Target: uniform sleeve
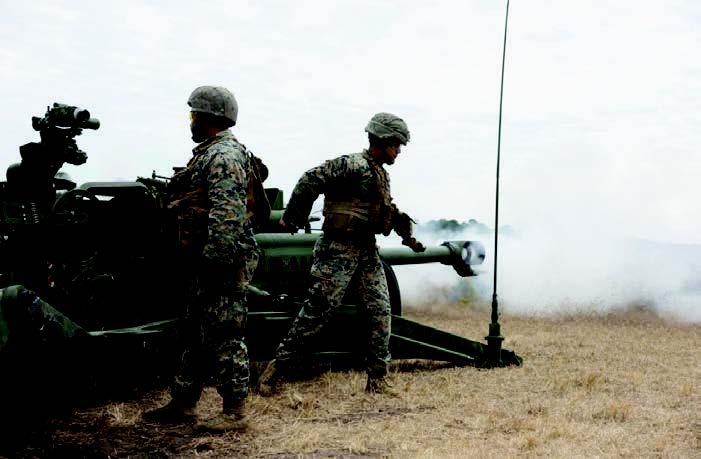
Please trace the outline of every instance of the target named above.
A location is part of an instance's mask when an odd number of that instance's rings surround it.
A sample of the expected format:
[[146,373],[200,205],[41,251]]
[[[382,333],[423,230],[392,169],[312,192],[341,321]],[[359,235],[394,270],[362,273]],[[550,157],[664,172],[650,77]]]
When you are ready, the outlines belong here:
[[245,166],[229,149],[214,147],[214,151],[210,152],[213,156],[205,172],[208,187],[207,195],[210,206],[208,218],[208,237],[202,254],[207,258],[215,262],[226,263],[231,263],[236,251],[236,241],[244,235],[245,226],[247,191],[247,175]]
[[388,210],[389,214],[389,218],[393,221],[397,219],[399,216],[403,214],[403,212],[399,210],[394,202],[392,202]]
[[409,215],[401,211],[394,202],[390,191],[389,178],[386,172],[383,168],[380,172],[384,186],[385,194],[384,198],[386,203],[386,211],[385,229],[384,234],[388,235],[392,230],[404,240],[412,239],[413,235],[413,220]]
[[399,210],[396,205],[392,203],[389,210],[391,226],[391,229],[404,240],[412,239],[413,235],[413,219],[407,214]]
[[396,229],[395,224],[403,213],[398,209],[391,195],[389,177],[385,169],[377,165],[375,171],[376,171],[381,198],[383,205],[382,213],[383,223],[383,233],[385,236],[389,235],[392,229]]
[[342,156],[340,157],[326,161],[322,164],[305,172],[296,184],[283,215],[283,220],[298,227],[304,227],[307,223],[311,208],[315,200],[322,194],[326,193],[329,188],[334,187],[342,186],[342,184],[353,172],[349,166],[348,156]]
[[403,212],[400,211],[396,205],[391,195],[390,180],[388,174],[384,168],[379,167],[379,175],[381,173],[384,192],[386,195],[382,197],[386,201],[388,216],[391,222],[400,216]]

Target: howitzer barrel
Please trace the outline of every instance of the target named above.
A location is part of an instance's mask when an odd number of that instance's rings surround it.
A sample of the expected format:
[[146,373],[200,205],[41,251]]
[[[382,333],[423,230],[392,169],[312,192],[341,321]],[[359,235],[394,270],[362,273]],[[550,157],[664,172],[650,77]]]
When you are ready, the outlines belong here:
[[[275,209],[271,210],[268,222],[268,227],[276,229],[271,231],[276,232],[283,229],[280,227],[279,222],[284,214],[284,209]],[[319,221],[319,217],[310,217],[308,221],[311,222]],[[307,227],[302,229],[306,231],[310,229],[308,224]]]
[[463,277],[476,275],[470,265],[478,265],[483,263],[485,256],[485,251],[484,247],[481,243],[473,241],[447,241],[436,247],[427,247],[424,252],[416,253],[407,248],[384,248],[380,249],[380,254],[385,261],[391,265],[421,264],[438,262],[444,264],[453,266],[457,273]]
[[279,233],[260,233],[255,235],[256,240],[262,249],[282,247],[308,247],[313,248],[316,241],[320,237],[320,233],[301,233],[297,234]]
[[420,253],[415,253],[408,248],[400,247],[385,248],[381,249],[382,256],[390,265],[422,264],[438,262],[444,262],[449,258],[453,257],[453,253],[449,247],[445,246],[439,246],[437,247],[427,247],[425,251]]
[[[485,259],[485,249],[481,243],[474,241],[449,241],[435,247],[428,247],[425,252],[417,253],[406,247],[386,248],[379,248],[379,255],[390,265],[424,264],[429,263],[440,263],[452,266],[461,277],[476,275],[470,265],[480,265]],[[317,233],[303,233],[297,234],[275,233],[261,233],[256,235],[256,240],[263,251],[271,255],[288,255],[299,254],[310,251],[321,235]]]

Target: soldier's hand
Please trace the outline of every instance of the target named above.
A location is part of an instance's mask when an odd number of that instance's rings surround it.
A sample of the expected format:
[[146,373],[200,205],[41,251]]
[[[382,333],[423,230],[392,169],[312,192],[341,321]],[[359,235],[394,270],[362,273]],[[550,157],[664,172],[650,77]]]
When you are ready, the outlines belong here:
[[405,238],[402,240],[402,244],[407,246],[417,253],[426,251],[426,248],[421,242],[417,241],[415,237],[411,237],[409,238]]
[[281,218],[279,221],[279,225],[284,229],[292,234],[294,234],[299,230],[296,226],[292,224],[287,222]]

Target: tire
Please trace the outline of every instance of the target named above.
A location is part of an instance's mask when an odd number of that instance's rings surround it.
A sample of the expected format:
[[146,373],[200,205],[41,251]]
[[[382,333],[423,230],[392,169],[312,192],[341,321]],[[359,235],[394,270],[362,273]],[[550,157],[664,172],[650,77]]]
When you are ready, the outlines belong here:
[[391,266],[382,259],[382,263],[387,283],[389,295],[391,312],[394,315],[401,316],[402,310],[401,297],[397,278]]

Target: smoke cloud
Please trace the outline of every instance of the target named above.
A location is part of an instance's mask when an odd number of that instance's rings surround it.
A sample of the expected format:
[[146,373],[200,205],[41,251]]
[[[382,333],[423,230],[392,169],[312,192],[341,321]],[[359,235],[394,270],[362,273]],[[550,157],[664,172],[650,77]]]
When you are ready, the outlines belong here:
[[[504,230],[499,234],[497,292],[501,311],[521,315],[551,315],[572,312],[605,313],[632,308],[650,310],[663,317],[693,323],[701,322],[701,245],[661,243],[621,236],[601,228],[589,228],[585,231],[550,227],[517,231]],[[485,245],[487,256],[484,264],[478,267],[479,276],[471,278],[460,279],[451,268],[443,265],[401,266],[395,267],[405,305],[412,307],[428,307],[436,304],[475,303],[486,307],[490,304],[493,288],[494,240],[490,231],[430,231],[419,226],[417,236],[427,244],[437,245],[446,240],[477,240]],[[391,240],[388,244],[393,245],[399,241]]]

